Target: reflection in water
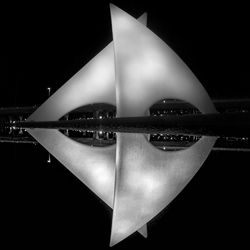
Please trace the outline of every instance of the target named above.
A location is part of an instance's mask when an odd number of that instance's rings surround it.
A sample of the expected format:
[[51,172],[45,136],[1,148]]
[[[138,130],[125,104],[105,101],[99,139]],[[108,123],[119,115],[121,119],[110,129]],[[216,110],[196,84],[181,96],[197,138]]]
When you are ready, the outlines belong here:
[[[179,134],[161,134],[157,133],[155,134],[151,134],[147,136],[148,139],[151,144],[159,149],[166,151],[175,151],[184,149],[191,146],[198,141],[200,137],[196,136],[185,135]],[[68,136],[72,139],[83,144],[96,147],[104,147],[112,145],[116,143],[116,133],[111,132],[97,131],[73,131],[61,130],[61,132]],[[149,110],[148,114],[151,116],[162,116],[183,115],[199,113],[198,109],[192,105],[188,103],[179,100],[173,99],[164,99],[152,105]],[[116,107],[112,105],[103,103],[94,103],[96,104],[87,105],[79,108],[70,112],[66,115],[61,118],[61,120],[70,119],[91,119],[96,118],[100,119],[111,118],[116,117]]]

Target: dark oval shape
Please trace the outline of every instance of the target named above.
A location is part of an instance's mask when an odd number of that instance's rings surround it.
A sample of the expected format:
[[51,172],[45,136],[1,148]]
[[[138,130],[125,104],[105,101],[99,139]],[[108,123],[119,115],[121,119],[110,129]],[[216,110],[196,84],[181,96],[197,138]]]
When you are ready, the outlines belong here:
[[[80,107],[70,112],[63,116],[60,120],[70,120],[89,119],[98,118],[96,119],[111,118],[116,116],[116,107],[110,104],[104,103],[95,103]],[[116,143],[116,134],[111,132],[95,131],[86,131],[60,130],[63,134],[71,138],[71,139],[86,145],[97,147],[103,147],[110,146]]]
[[[186,149],[186,148],[191,146],[199,140],[201,136],[190,136],[179,134],[159,134],[151,134],[147,137],[149,142],[154,146],[161,150],[166,151],[174,151]],[[149,108],[149,112],[150,116],[165,116],[178,115],[197,114],[201,112],[198,109],[189,103],[180,100],[174,99],[164,99],[159,101],[154,104]]]

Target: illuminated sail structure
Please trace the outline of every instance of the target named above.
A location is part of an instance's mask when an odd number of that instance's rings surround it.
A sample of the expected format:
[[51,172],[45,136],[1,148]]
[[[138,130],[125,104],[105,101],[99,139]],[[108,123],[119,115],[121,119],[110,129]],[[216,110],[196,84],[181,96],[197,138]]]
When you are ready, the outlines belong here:
[[[27,131],[56,158],[76,176],[99,197],[113,209],[113,215],[110,246],[116,244],[136,231],[145,236],[147,235],[146,224],[171,202],[192,178],[204,162],[212,148],[216,139],[212,137],[203,137],[196,143],[187,149],[175,152],[164,152],[151,145],[144,134],[135,134],[117,133],[117,144],[102,148],[84,145],[73,140],[54,129],[31,129]],[[113,5],[111,5],[111,12],[113,35],[114,42],[110,44],[95,57],[77,73],[32,114],[27,120],[40,121],[54,121],[59,119],[67,113],[79,107],[92,103],[107,103],[117,106],[117,117],[133,117],[147,115],[147,111],[152,104],[164,98],[179,99],[190,103],[196,107],[203,113],[215,113],[216,111],[207,93],[198,80],[178,56],[158,37],[146,27],[146,15],[142,16],[139,21]]]

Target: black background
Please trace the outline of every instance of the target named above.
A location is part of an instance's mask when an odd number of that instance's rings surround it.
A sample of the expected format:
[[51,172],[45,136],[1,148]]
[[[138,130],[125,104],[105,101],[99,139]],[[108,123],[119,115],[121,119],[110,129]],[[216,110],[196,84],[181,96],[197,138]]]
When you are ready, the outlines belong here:
[[[9,245],[32,246],[35,250],[39,245],[60,247],[69,244],[73,250],[77,246],[82,249],[99,248],[108,249],[112,214],[110,210],[67,170],[53,158],[51,164],[46,163],[47,153],[41,146],[0,144],[1,161],[1,235]],[[59,3],[53,6],[49,4],[23,4],[9,6],[1,10],[7,14],[3,19],[4,29],[2,37],[5,42],[2,48],[1,58],[3,72],[0,87],[0,107],[14,106],[39,105],[47,99],[46,87],[51,86],[53,93],[112,40],[110,13],[108,2],[102,1],[82,2],[82,5]],[[213,99],[228,98],[250,98],[248,61],[249,31],[247,7],[240,3],[220,5],[213,3],[188,4],[151,1],[146,2],[124,1],[112,1],[133,16],[138,18],[144,11],[148,12],[148,27],[160,37],[184,60],[201,82]],[[199,172],[181,194],[158,216],[149,225],[149,236],[146,240],[136,233],[117,245],[113,249],[127,249],[134,247],[159,249],[161,245],[167,248],[194,247],[201,249],[208,246],[214,248],[218,246],[225,247],[246,243],[248,186],[249,153],[239,152],[212,152]]]

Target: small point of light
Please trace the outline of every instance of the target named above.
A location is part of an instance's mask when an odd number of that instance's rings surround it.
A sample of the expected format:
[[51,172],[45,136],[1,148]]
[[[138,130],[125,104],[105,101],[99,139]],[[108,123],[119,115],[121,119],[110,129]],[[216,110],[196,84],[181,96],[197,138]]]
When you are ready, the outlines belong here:
[[49,87],[47,87],[48,93],[49,97],[51,93],[51,88]]
[[47,163],[51,163],[51,159],[50,154],[48,156]]

